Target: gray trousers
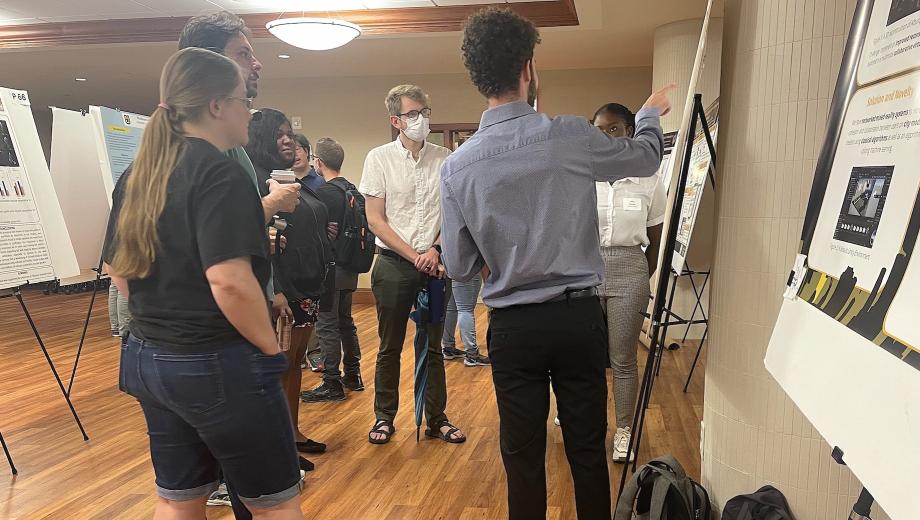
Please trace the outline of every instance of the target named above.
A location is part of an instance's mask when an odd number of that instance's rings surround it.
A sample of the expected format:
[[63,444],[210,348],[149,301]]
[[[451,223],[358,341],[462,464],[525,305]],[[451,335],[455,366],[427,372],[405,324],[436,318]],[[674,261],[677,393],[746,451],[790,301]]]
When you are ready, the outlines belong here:
[[117,331],[120,335],[124,337],[127,330],[127,326],[132,317],[128,308],[128,300],[120,294],[114,282],[109,285],[108,307],[111,329],[113,331]]
[[645,255],[639,246],[600,248],[605,265],[605,281],[600,287],[602,305],[606,314],[608,323],[608,345],[611,366],[613,370],[613,391],[615,406],[617,428],[630,427],[634,416],[638,390],[637,350],[643,317],[642,313],[648,308],[650,291],[648,265]]
[[357,331],[352,315],[352,303],[354,290],[350,289],[332,291],[332,301],[329,311],[321,311],[318,316],[316,330],[317,341],[324,359],[324,370],[323,379],[327,381],[341,381],[340,362],[346,375],[352,375],[359,372],[361,355]]

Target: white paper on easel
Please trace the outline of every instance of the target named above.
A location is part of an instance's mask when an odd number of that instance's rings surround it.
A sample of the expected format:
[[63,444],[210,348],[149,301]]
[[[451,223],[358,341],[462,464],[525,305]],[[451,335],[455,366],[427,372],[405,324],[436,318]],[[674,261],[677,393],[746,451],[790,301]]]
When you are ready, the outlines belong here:
[[[674,200],[676,193],[676,186],[679,181],[679,174],[684,158],[684,153],[688,136],[690,120],[693,113],[693,102],[706,54],[706,44],[712,6],[712,0],[708,0],[692,71],[682,114],[681,123],[674,145],[670,163],[671,171],[666,178],[670,179],[667,208],[661,233],[662,237],[668,237],[671,214],[674,206]],[[668,276],[670,265],[666,268],[661,265],[666,247],[670,247],[666,240],[662,240],[659,249],[659,264],[655,273],[652,287],[657,287],[659,276]],[[653,298],[650,304],[650,308],[655,309],[657,294],[653,289],[652,294]],[[651,326],[645,335],[649,336]]]
[[0,88],[0,289],[70,277],[79,274],[79,268],[40,143],[26,92]]
[[52,107],[53,120],[50,170],[61,208],[74,248],[81,274],[78,279],[65,280],[66,284],[95,278],[94,268],[98,267],[109,213],[108,196],[102,177],[94,133],[94,125],[90,116],[86,113]]

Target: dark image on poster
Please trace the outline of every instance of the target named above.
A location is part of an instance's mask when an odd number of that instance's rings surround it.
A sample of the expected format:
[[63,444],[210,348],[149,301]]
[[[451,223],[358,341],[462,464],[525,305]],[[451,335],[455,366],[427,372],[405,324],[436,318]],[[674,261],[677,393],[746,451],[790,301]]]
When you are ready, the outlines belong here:
[[898,21],[904,18],[920,11],[920,0],[892,0],[886,26],[889,26]]
[[18,167],[20,166],[16,152],[13,143],[9,127],[6,121],[0,119],[0,167]]
[[883,211],[894,167],[890,166],[874,166],[870,167],[854,167],[851,172],[848,186],[834,234],[834,239],[869,248],[873,246],[877,230]]

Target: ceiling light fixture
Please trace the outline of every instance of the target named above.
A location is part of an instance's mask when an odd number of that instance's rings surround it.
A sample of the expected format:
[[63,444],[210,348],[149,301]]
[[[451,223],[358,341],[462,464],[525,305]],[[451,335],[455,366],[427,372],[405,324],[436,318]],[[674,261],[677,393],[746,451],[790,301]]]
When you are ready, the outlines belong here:
[[287,54],[280,54],[279,53],[278,58],[283,59],[289,59],[291,56]]
[[300,18],[282,18],[267,23],[266,27],[270,33],[279,39],[295,47],[308,50],[328,50],[340,47],[350,42],[361,34],[361,29],[358,25],[342,20],[327,18],[314,18],[302,17]]
[[77,78],[76,76],[75,81],[80,82],[86,82],[87,80],[86,78],[78,77]]

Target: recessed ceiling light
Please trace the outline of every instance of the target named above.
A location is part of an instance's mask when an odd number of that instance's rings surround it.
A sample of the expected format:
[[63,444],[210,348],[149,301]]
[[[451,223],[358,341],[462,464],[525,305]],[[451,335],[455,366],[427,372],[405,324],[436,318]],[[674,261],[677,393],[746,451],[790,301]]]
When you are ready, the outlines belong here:
[[278,58],[283,59],[289,59],[291,56],[287,54],[280,54],[279,53]]
[[79,77],[77,77],[76,76],[75,81],[82,82],[84,82],[88,80],[85,78]]

